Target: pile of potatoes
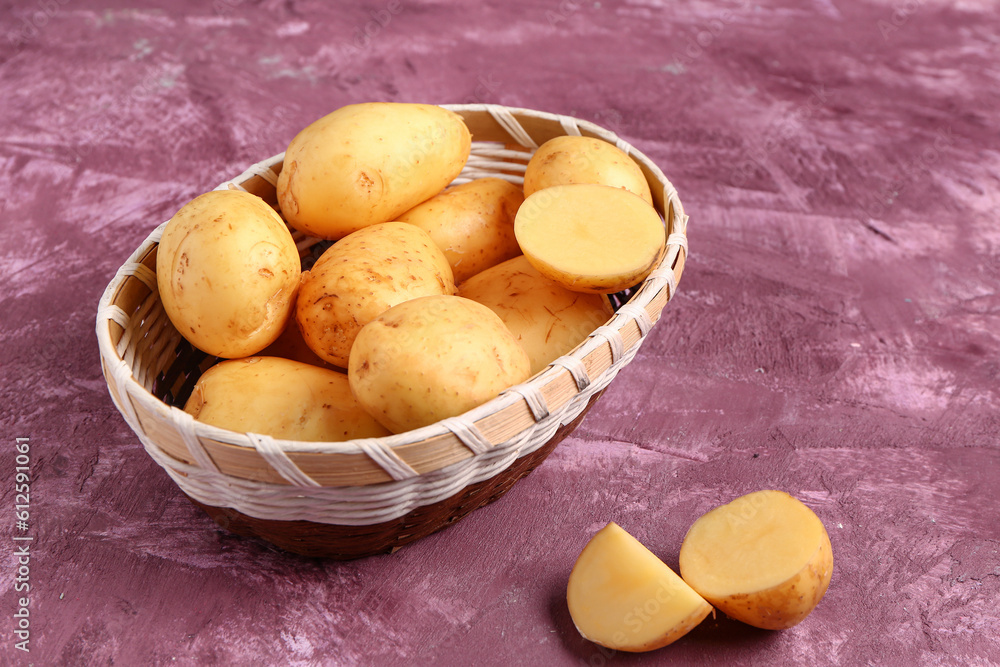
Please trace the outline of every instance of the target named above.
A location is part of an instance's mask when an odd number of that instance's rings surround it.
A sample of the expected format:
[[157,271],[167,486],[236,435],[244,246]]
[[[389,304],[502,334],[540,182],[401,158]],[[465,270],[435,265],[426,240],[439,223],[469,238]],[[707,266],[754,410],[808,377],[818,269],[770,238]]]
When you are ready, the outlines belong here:
[[[498,178],[483,178],[449,188],[469,159],[472,136],[460,115],[430,104],[371,103],[346,106],[305,127],[289,144],[276,187],[280,213],[254,194],[234,190],[207,192],[187,204],[165,225],[158,248],[156,269],[161,302],[174,327],[197,349],[224,359],[203,374],[184,408],[198,419],[219,427],[293,440],[336,441],[404,432],[465,412],[526,379],[575,347],[613,314],[607,295],[642,281],[663,254],[665,233],[643,173],[629,156],[611,144],[587,137],[559,137],[540,146],[528,165],[523,188]],[[289,227],[334,242],[305,272]]]

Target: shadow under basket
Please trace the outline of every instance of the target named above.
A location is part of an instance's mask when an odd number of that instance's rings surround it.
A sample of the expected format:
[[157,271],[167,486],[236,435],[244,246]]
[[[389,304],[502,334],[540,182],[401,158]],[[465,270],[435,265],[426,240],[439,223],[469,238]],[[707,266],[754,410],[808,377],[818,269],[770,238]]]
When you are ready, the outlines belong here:
[[[348,559],[389,552],[451,524],[477,508],[495,500],[535,467],[574,429],[621,368],[632,360],[677,287],[687,254],[686,217],[674,188],[654,163],[612,133],[589,122],[542,112],[489,105],[446,105],[464,118],[473,136],[472,155],[456,183],[493,176],[521,185],[526,164],[539,144],[560,135],[588,135],[616,145],[635,159],[649,183],[656,208],[665,221],[666,247],[655,269],[641,284],[611,297],[616,314],[579,346],[524,383],[507,389],[498,397],[462,415],[394,436],[339,442],[282,441],[265,435],[230,431],[198,422],[180,408],[200,375],[218,361],[191,347],[171,324],[162,307],[156,285],[156,250],[165,222],[156,228],[118,271],[100,299],[96,327],[104,376],[114,403],[150,455],[192,501],[228,531],[266,540],[285,550],[306,556]],[[276,186],[284,155],[257,164],[215,189],[241,189],[257,195],[277,209]],[[305,267],[329,244],[291,230]]]

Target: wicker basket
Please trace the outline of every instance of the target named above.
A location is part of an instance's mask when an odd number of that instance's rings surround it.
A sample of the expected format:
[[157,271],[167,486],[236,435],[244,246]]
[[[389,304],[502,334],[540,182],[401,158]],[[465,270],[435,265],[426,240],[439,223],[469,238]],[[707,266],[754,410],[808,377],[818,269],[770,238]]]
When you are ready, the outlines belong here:
[[[462,116],[474,136],[472,154],[457,183],[491,175],[522,184],[525,164],[536,146],[558,135],[589,135],[618,145],[637,161],[650,184],[656,208],[666,220],[667,248],[656,269],[641,285],[616,296],[616,315],[574,350],[523,384],[508,389],[497,398],[465,414],[420,429],[388,437],[335,443],[284,441],[257,434],[233,432],[197,422],[180,409],[200,374],[217,360],[191,347],[168,321],[156,291],[155,254],[163,225],[158,226],[118,271],[100,299],[96,326],[103,370],[112,399],[151,457],[166,470],[186,495],[222,526],[236,533],[260,537],[284,549],[304,555],[345,559],[386,552],[440,529],[503,494],[517,480],[532,470],[579,421],[622,366],[630,362],[678,285],[687,251],[686,219],[675,189],[650,160],[613,134],[589,122],[541,112],[488,105],[447,106]],[[283,155],[257,164],[217,189],[238,188],[257,194],[276,208],[275,187]],[[305,264],[324,246],[316,239],[293,232]]]

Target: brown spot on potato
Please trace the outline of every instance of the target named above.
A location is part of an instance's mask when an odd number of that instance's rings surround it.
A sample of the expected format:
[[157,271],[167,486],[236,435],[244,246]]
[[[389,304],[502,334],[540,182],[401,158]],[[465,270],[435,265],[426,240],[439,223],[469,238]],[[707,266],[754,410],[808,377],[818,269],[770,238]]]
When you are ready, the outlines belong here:
[[372,187],[375,183],[373,179],[366,173],[362,171],[359,173],[358,184],[360,188],[366,190],[370,195]]

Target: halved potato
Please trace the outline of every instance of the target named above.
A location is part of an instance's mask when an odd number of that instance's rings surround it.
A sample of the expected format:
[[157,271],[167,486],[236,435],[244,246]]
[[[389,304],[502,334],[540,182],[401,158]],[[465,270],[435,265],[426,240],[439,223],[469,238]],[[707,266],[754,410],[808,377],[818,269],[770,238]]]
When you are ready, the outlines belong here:
[[649,651],[672,643],[698,625],[713,608],[665,564],[630,534],[612,521],[594,536],[581,553],[570,575],[567,591],[567,601],[572,619],[580,633],[589,640],[611,649],[633,652]]
[[621,189],[603,185],[577,184],[549,187],[526,198],[515,218],[515,235],[523,253],[540,273],[574,291],[593,293],[613,293],[641,282],[653,269],[665,245],[665,227],[656,210],[636,195]]
[[807,506],[783,491],[765,490],[740,497],[703,515],[692,525],[681,546],[679,562],[682,577],[709,602],[732,617],[759,628],[780,629],[791,627],[803,620],[822,599],[830,582],[833,566],[831,543],[822,522]]

